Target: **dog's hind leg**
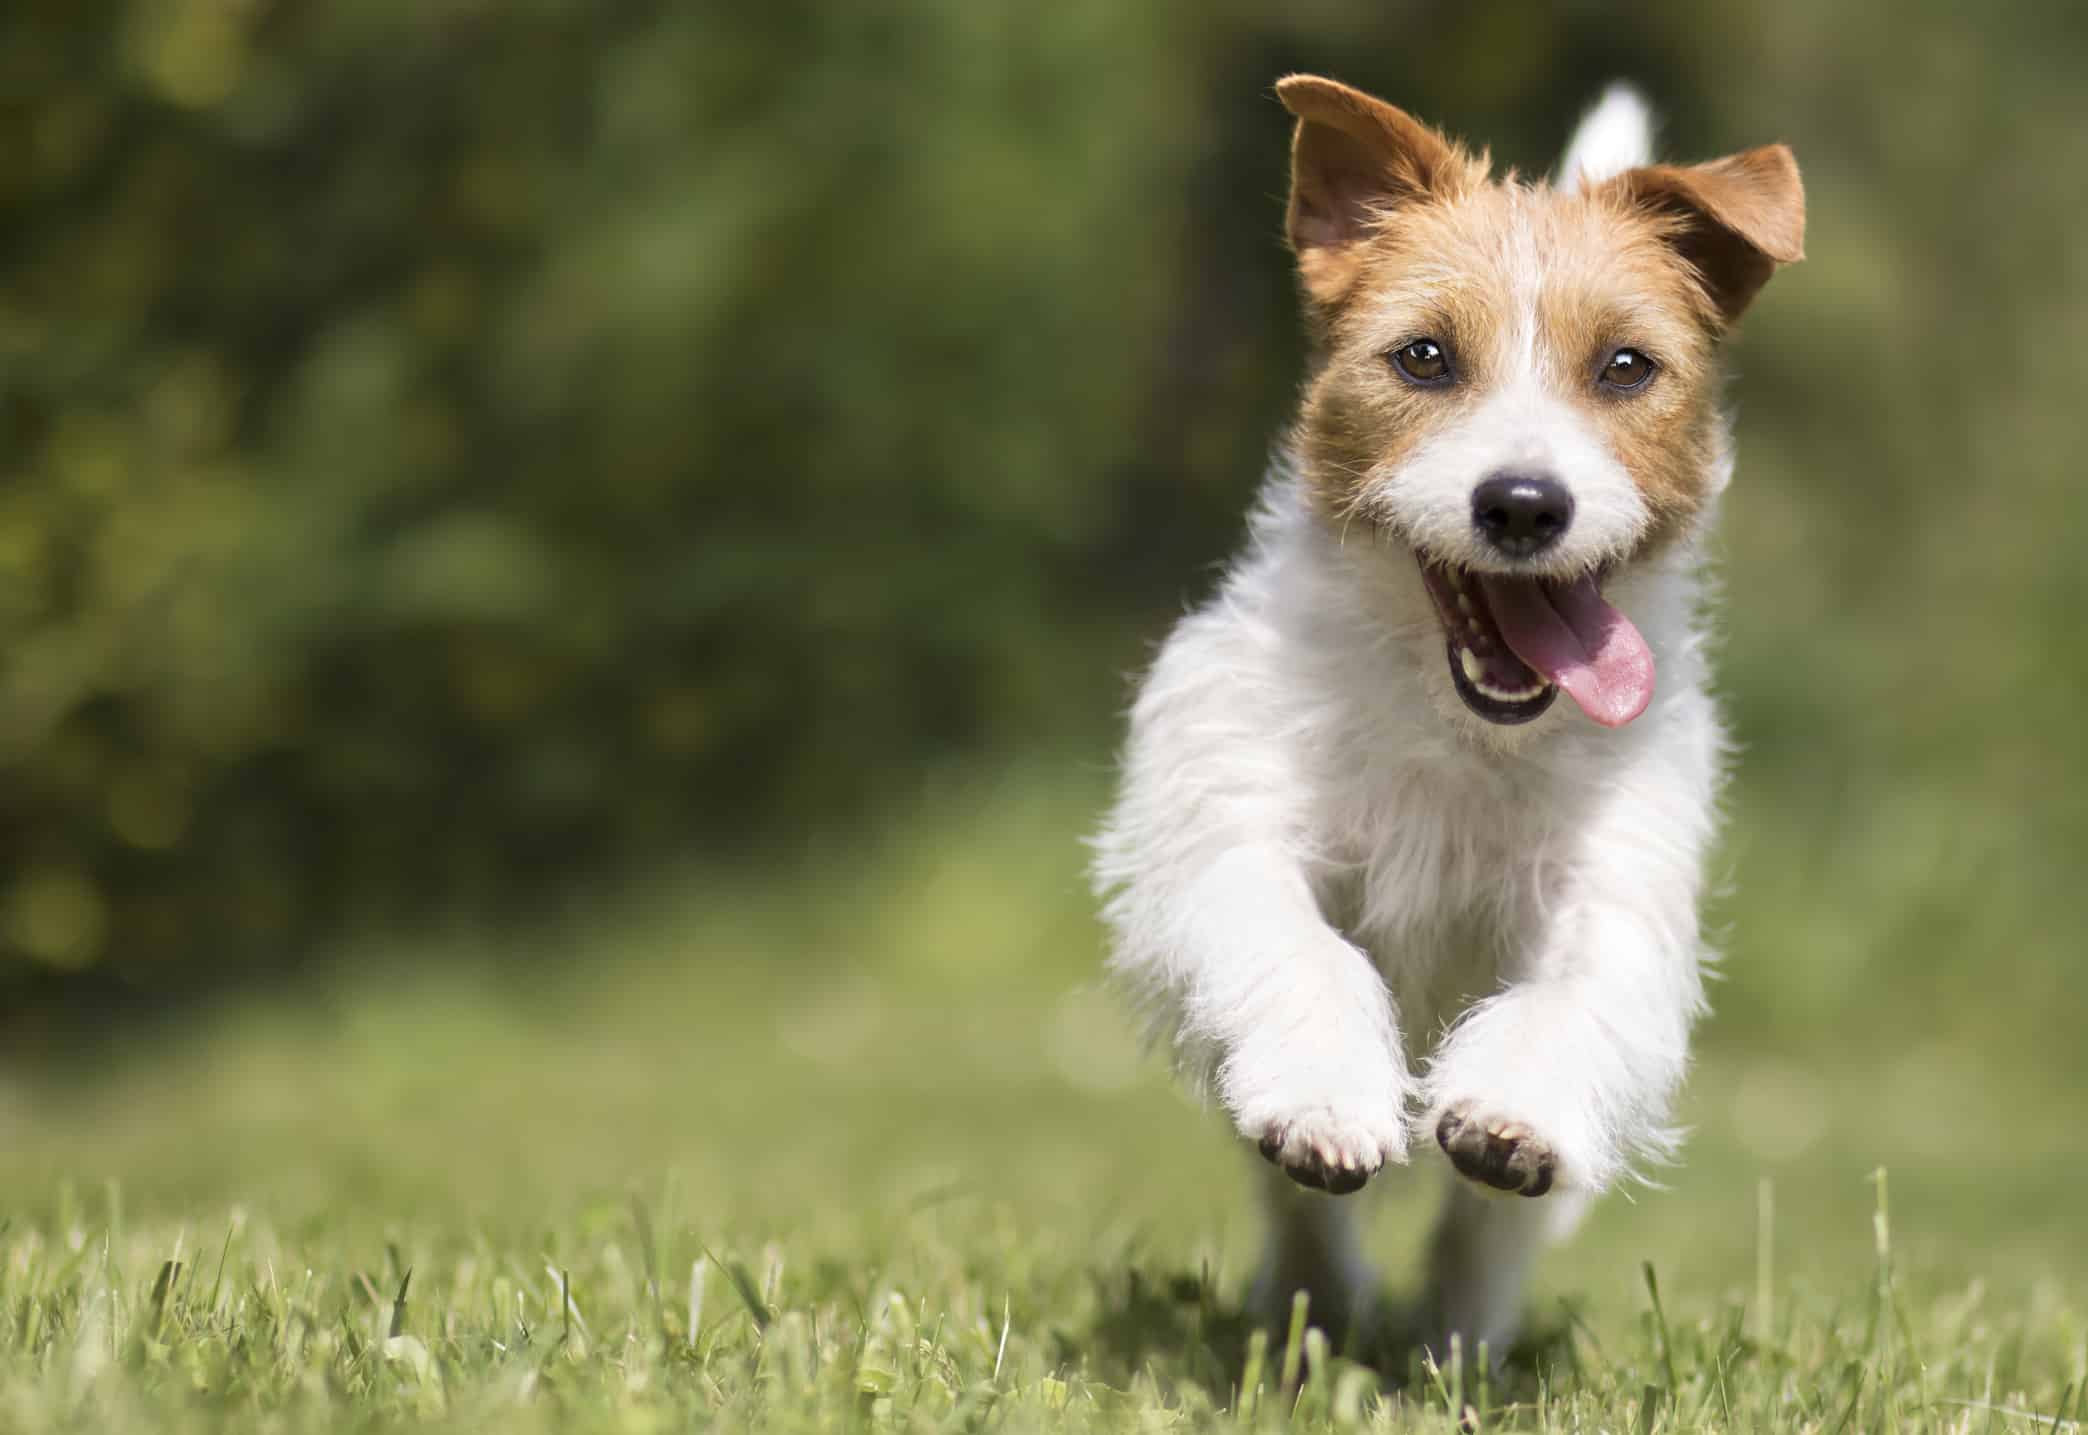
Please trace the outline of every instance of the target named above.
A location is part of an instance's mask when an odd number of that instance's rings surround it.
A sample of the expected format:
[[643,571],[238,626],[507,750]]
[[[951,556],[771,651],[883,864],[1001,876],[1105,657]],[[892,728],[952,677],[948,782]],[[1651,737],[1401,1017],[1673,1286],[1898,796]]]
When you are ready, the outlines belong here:
[[1487,1191],[1453,1175],[1432,1241],[1426,1288],[1420,1303],[1415,1343],[1429,1348],[1440,1362],[1448,1362],[1451,1335],[1457,1335],[1467,1362],[1476,1361],[1481,1347],[1498,1364],[1519,1329],[1523,1288],[1537,1254],[1550,1242],[1571,1232],[1591,1200],[1585,1192],[1559,1192],[1542,1201]]
[[1377,1275],[1363,1255],[1359,1227],[1366,1194],[1336,1196],[1303,1189],[1273,1168],[1259,1176],[1269,1233],[1263,1261],[1249,1300],[1252,1315],[1282,1333],[1298,1291],[1308,1294],[1308,1323],[1325,1331],[1336,1350],[1354,1350],[1366,1338],[1377,1308]]

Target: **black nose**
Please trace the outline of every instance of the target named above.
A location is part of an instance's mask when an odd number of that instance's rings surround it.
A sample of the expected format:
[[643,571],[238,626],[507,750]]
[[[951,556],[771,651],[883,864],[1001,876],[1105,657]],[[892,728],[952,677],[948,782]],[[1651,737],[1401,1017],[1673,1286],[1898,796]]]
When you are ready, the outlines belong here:
[[1555,543],[1569,528],[1574,506],[1571,493],[1557,479],[1541,474],[1500,473],[1483,480],[1473,491],[1473,522],[1480,534],[1497,550],[1510,557],[1523,558],[1536,555]]

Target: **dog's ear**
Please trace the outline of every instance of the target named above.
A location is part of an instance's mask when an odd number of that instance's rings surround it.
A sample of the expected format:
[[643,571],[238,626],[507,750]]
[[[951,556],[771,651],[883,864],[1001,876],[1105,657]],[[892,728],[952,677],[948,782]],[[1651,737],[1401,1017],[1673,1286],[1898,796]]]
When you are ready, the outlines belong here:
[[1278,82],[1275,93],[1296,120],[1286,229],[1307,295],[1324,309],[1337,305],[1350,288],[1357,269],[1357,246],[1385,211],[1453,184],[1471,163],[1447,138],[1399,109],[1348,86],[1318,76],[1292,75]]
[[1803,259],[1804,193],[1797,164],[1789,148],[1777,143],[1693,166],[1652,165],[1629,170],[1612,180],[1634,204],[1652,210],[1672,223],[1671,242],[1697,273],[1722,325],[1737,319],[1778,266]]

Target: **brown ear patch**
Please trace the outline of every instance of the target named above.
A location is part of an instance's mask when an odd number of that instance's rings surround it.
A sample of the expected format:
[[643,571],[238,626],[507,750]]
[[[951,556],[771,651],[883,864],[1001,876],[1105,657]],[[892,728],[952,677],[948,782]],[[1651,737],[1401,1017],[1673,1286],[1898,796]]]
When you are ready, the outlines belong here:
[[1804,193],[1796,161],[1788,147],[1777,143],[1694,166],[1653,165],[1630,170],[1611,181],[1632,203],[1665,216],[1677,225],[1670,240],[1700,277],[1721,324],[1736,321],[1778,266],[1803,259]]
[[1331,308],[1349,291],[1357,269],[1355,247],[1370,236],[1379,217],[1390,207],[1428,195],[1451,197],[1484,178],[1484,168],[1438,132],[1395,107],[1341,83],[1311,75],[1293,75],[1277,82],[1276,95],[1298,121],[1293,139],[1291,188],[1287,213],[1287,231],[1307,294],[1317,303]]

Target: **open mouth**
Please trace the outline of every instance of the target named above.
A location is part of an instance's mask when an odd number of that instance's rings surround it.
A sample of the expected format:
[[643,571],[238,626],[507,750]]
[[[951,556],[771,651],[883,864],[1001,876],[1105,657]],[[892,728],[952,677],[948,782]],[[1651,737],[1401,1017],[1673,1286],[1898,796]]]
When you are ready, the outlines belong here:
[[1473,571],[1421,556],[1420,569],[1445,631],[1450,675],[1460,699],[1478,717],[1501,726],[1527,723],[1543,715],[1562,689],[1595,723],[1619,728],[1643,713],[1653,694],[1654,661],[1643,637],[1627,617],[1601,597],[1599,573],[1568,581]]

